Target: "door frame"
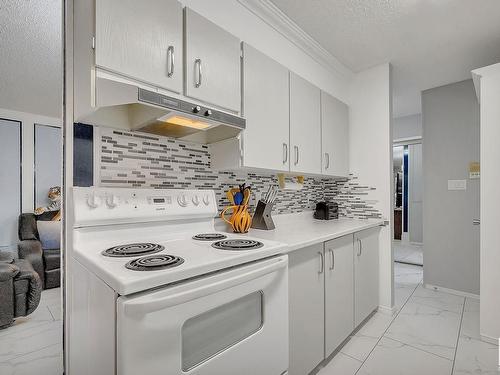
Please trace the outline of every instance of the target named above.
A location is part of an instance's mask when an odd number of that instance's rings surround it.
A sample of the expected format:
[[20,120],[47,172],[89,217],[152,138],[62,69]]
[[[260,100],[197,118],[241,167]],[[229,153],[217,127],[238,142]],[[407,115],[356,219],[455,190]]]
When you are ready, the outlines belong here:
[[[416,136],[414,137],[402,138],[393,140],[392,146],[394,151],[394,147],[401,147],[418,144],[422,144],[423,148],[423,136]],[[406,237],[403,231],[402,233],[401,242],[404,242],[412,244],[409,239],[410,235],[410,227],[409,222],[410,218],[408,213],[408,230]],[[410,196],[410,183],[408,186],[408,196]],[[395,202],[393,200],[393,211],[395,207]],[[404,215],[404,204],[402,210],[402,215]],[[422,245],[422,243],[413,243],[415,244]],[[404,178],[403,180],[403,191],[404,189]],[[409,214],[409,206],[408,208],[408,212]],[[394,241],[394,238],[391,239]],[[393,156],[394,158],[394,152]]]

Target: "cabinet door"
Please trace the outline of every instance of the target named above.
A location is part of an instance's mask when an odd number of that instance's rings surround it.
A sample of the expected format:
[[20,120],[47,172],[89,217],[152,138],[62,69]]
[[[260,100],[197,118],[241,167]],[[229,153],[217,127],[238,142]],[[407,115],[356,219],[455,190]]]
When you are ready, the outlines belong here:
[[223,108],[237,112],[241,111],[240,70],[241,47],[239,39],[190,9],[185,8],[186,89],[186,95]]
[[305,375],[314,369],[324,358],[324,276],[325,262],[323,250],[323,244],[317,244],[294,252],[289,255],[289,319],[290,329],[289,333],[290,345],[289,375]]
[[243,64],[243,115],[246,119],[246,126],[243,143],[244,153],[244,158],[243,162],[246,167],[262,168],[285,171],[289,171],[289,159],[288,155],[289,141],[289,83],[288,70],[277,62],[248,45],[244,43],[243,48],[244,55]]
[[354,307],[355,315],[355,326],[357,326],[372,312],[378,307],[379,297],[378,291],[379,289],[379,282],[378,278],[379,272],[379,228],[372,228],[355,234],[354,248],[355,252],[354,257],[355,289],[354,287],[355,302]]
[[349,335],[354,330],[354,284],[353,247],[353,235],[349,235],[331,241],[325,242],[325,258],[326,262],[325,281],[325,357],[329,356]]
[[307,81],[293,73],[290,73],[290,170],[293,172],[319,174],[321,173],[321,156],[318,151],[321,146],[320,102],[320,90],[316,87]]
[[96,47],[95,59],[96,65],[114,72],[163,88],[179,93],[182,92],[183,82],[182,5],[176,0],[96,0]]
[[322,143],[322,173],[327,175],[344,177],[348,176],[349,170],[349,127],[348,106],[344,103],[326,93],[321,92],[321,119],[322,133],[321,137]]

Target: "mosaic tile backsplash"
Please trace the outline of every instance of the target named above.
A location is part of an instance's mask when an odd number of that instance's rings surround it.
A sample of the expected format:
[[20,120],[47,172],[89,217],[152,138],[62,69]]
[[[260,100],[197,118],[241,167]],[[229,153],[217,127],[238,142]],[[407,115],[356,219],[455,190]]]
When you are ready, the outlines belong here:
[[[207,189],[215,190],[219,209],[229,204],[224,193],[229,189],[243,183],[250,185],[254,196],[250,202],[255,204],[255,196],[266,191],[270,185],[278,185],[276,174],[226,171],[215,171],[210,168],[210,150],[208,145],[188,143],[175,139],[142,133],[124,131],[100,127],[100,186],[115,187]],[[376,202],[364,200],[371,187],[358,185],[356,177],[352,177],[348,180],[337,180],[330,178],[306,178],[303,189],[298,191],[288,190],[281,190],[273,208],[275,214],[300,212],[313,209],[316,202],[323,200],[332,200],[339,203],[339,211],[342,216],[362,218],[380,217],[380,213],[372,207]]]

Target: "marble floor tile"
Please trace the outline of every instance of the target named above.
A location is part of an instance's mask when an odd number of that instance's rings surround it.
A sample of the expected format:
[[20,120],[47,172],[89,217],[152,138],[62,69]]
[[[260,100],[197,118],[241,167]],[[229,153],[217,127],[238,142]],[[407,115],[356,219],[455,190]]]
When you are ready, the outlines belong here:
[[376,347],[357,373],[359,375],[450,375],[452,367],[452,361],[431,354],[414,348],[397,341],[392,340],[387,338],[383,338]]
[[31,330],[39,326],[45,325],[53,319],[47,320],[33,320],[28,317],[19,317],[21,318],[16,318],[13,325],[4,329],[0,330],[0,343],[4,337],[14,334],[18,334],[26,330]]
[[430,289],[425,288],[423,285],[419,285],[411,297],[411,301],[425,306],[434,307],[443,310],[455,312],[461,314],[464,307],[465,298],[463,297]]
[[5,375],[33,375],[37,374],[50,375],[59,375],[63,374],[62,357],[62,344],[55,344],[34,352],[5,361],[0,362],[0,374]]
[[62,342],[62,321],[50,322],[46,322],[32,328],[4,336],[0,338],[0,362],[8,361],[12,359],[35,351],[40,350],[52,345],[59,344]]
[[[461,317],[461,311],[457,312],[453,310],[455,303],[447,305],[448,296],[443,296],[443,301],[437,302],[429,298],[431,302],[424,298],[425,305],[420,297],[414,300],[414,295],[412,295],[386,332],[385,336],[417,348],[443,357],[452,360],[454,356],[456,344],[459,332]],[[439,306],[440,302],[443,306]]]
[[354,375],[358,370],[362,364],[362,362],[340,352],[339,351],[331,360],[327,365],[318,372],[318,375]]
[[404,305],[410,297],[416,288],[415,286],[411,287],[402,287],[395,284],[394,299],[394,303],[397,310],[400,310]]
[[40,306],[46,306],[61,305],[62,297],[61,292],[61,288],[54,288],[52,289],[47,289],[42,291],[42,293],[40,301]]
[[453,375],[464,375],[468,374],[475,375],[498,375],[500,372],[498,365],[499,355],[499,350],[498,346],[479,340],[481,339],[461,335],[459,339],[454,366]]
[[422,282],[423,275],[423,271],[422,267],[418,266],[403,264],[394,262],[394,279],[395,283],[408,286],[412,285],[416,285]]
[[421,265],[423,264],[423,252],[422,245],[413,244],[399,241],[394,241],[393,243],[394,253],[394,257],[395,261],[400,262],[404,262],[416,264]]
[[380,339],[392,321],[394,317],[384,313],[377,312],[351,337],[347,343],[342,347],[341,352],[359,360],[364,361]]
[[47,308],[49,311],[53,320],[55,321],[60,320],[62,320],[62,309],[60,303],[59,305],[55,305],[47,306]]
[[479,300],[474,299],[470,298],[466,298],[463,314],[461,328],[460,332],[461,336],[467,336],[473,338],[480,339],[480,305]]

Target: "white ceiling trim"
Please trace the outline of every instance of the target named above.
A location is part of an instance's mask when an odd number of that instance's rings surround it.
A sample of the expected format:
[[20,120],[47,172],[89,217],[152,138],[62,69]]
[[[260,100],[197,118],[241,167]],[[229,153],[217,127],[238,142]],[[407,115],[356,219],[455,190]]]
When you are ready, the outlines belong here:
[[320,64],[332,72],[347,78],[352,78],[354,74],[335,57],[324,48],[314,39],[287,16],[269,0],[236,0],[241,4],[281,34],[290,41]]

